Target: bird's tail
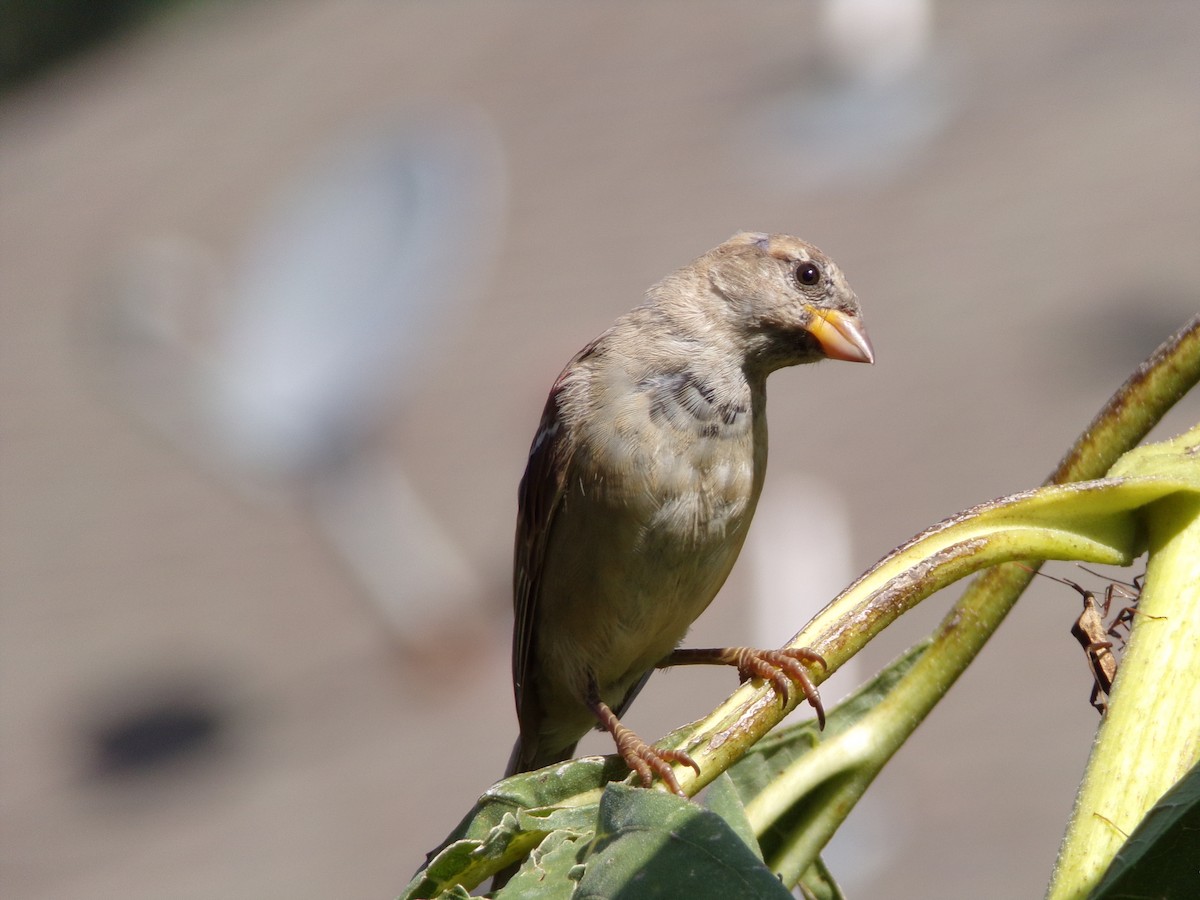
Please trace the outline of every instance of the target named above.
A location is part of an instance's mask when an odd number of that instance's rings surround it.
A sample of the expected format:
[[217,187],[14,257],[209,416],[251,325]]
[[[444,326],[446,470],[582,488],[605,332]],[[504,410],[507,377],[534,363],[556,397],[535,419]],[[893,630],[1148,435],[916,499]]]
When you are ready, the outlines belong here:
[[524,771],[529,770],[521,764],[524,756],[524,742],[519,735],[515,742],[506,767],[503,778],[507,778]]
[[536,770],[569,759],[574,755],[577,744],[575,743],[552,753],[538,753],[538,746],[527,743],[520,735],[515,742],[504,773],[505,778],[521,773]]

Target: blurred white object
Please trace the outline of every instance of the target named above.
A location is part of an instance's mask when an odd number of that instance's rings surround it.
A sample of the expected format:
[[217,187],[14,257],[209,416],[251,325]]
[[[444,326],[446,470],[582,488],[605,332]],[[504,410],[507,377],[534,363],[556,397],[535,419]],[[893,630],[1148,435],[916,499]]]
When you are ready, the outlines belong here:
[[479,579],[395,463],[369,457],[367,439],[398,406],[420,389],[427,357],[467,314],[494,257],[504,190],[499,142],[486,122],[471,112],[441,110],[364,133],[331,148],[305,176],[294,180],[245,246],[244,259],[225,279],[211,251],[187,239],[159,238],[139,246],[118,272],[115,297],[98,329],[86,337],[101,374],[121,402],[192,456],[242,487],[292,487],[309,505],[320,527],[391,621],[408,637],[436,630],[433,620],[452,619],[479,600]]
[[[828,482],[780,472],[772,478],[771,489],[763,492],[756,514],[756,524],[748,540],[752,579],[752,646],[780,647],[851,582],[855,574],[852,563],[852,531],[846,502]],[[860,677],[856,661],[851,660],[833,676],[834,685],[845,693],[856,687]]]
[[466,303],[489,268],[495,237],[500,175],[498,146],[480,121],[457,118],[422,122],[358,139],[342,147],[281,203],[262,232],[251,242],[236,281],[210,371],[206,412],[234,455],[252,464],[295,471],[319,463],[328,452],[338,453],[375,422],[382,404],[417,387],[419,362],[452,323],[467,313]]
[[930,50],[932,26],[932,0],[826,0],[821,7],[823,33],[828,56],[850,79],[876,82],[886,82],[905,77],[917,69],[925,62]]
[[[752,573],[752,645],[763,647],[780,647],[845,588],[858,573],[853,569],[853,533],[849,511],[842,496],[829,482],[776,471],[769,490],[764,491],[747,545]],[[892,825],[894,818],[892,807],[869,792],[822,853],[848,894],[869,883],[876,873],[885,867],[898,850]],[[857,659],[851,659],[820,687],[828,710],[859,686],[865,675]],[[790,719],[799,720],[809,716],[801,707]]]
[[441,646],[448,632],[465,647],[478,637],[472,630],[484,587],[473,566],[396,462],[391,457],[369,451],[356,455],[352,464],[332,470],[329,478],[310,485],[311,510],[327,541],[354,575],[360,588],[373,600],[386,622],[408,648],[421,648],[421,659],[431,659],[430,650]]
[[933,0],[825,0],[820,7],[820,58],[799,62],[796,87],[755,107],[744,129],[735,130],[742,142],[736,149],[740,160],[747,152],[765,163],[753,170],[772,183],[829,189],[887,179],[903,169],[944,126],[954,105],[950,84],[933,46]]

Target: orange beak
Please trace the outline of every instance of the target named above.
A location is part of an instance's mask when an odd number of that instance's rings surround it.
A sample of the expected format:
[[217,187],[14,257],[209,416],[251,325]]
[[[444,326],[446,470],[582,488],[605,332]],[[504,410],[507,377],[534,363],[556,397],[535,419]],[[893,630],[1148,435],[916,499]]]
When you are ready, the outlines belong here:
[[855,362],[874,363],[873,348],[860,318],[837,310],[824,310],[813,307],[811,310],[813,318],[807,329],[818,342],[827,358],[831,359]]

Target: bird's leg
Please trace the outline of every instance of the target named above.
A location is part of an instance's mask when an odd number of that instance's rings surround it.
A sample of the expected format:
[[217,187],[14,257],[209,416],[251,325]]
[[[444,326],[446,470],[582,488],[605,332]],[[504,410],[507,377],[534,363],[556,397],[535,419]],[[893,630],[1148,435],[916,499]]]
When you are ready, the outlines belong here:
[[679,763],[689,766],[700,775],[700,767],[685,751],[673,749],[659,749],[647,743],[631,730],[623,725],[612,710],[599,696],[598,689],[593,682],[589,688],[588,705],[600,724],[613,738],[619,753],[628,767],[637,773],[644,787],[648,788],[652,785],[653,775],[657,774],[670,790],[681,797],[688,797],[677,781],[670,763]]
[[788,703],[792,681],[799,684],[808,702],[815,711],[821,728],[825,726],[825,714],[818,690],[813,683],[805,666],[806,663],[815,663],[827,670],[828,666],[822,656],[812,650],[804,648],[787,648],[779,650],[764,650],[745,647],[729,648],[677,649],[657,665],[660,669],[677,665],[716,664],[736,666],[743,682],[753,678],[759,678],[770,682],[783,703]]

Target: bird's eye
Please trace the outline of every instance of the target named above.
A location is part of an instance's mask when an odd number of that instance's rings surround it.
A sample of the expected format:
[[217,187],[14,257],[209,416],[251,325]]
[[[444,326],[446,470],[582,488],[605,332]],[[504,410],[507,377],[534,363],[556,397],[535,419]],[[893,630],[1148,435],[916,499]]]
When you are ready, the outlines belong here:
[[798,265],[795,271],[795,280],[802,286],[812,286],[818,283],[821,277],[821,271],[818,266],[810,262],[803,262]]

